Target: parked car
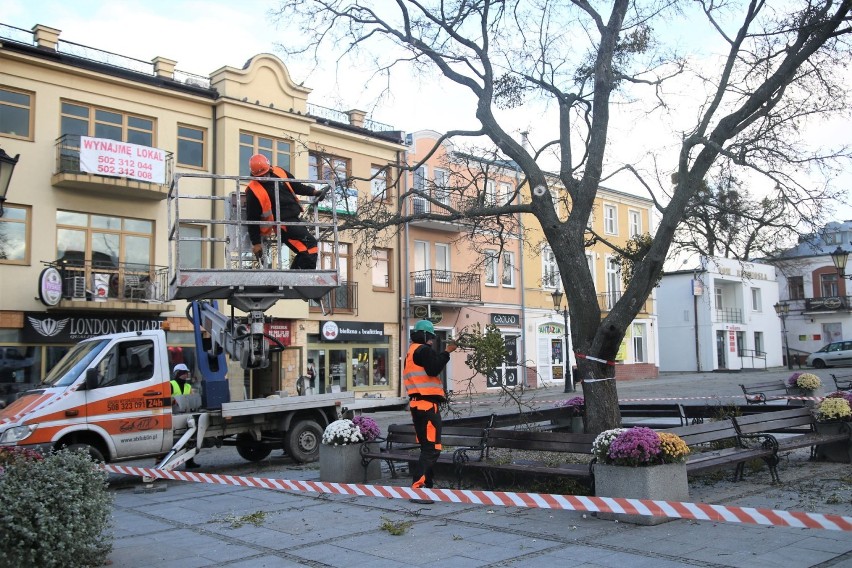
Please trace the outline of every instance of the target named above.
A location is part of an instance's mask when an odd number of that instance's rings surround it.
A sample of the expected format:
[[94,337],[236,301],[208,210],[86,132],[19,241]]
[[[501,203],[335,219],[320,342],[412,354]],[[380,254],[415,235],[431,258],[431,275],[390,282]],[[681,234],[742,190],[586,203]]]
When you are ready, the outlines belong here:
[[829,366],[842,366],[852,364],[852,341],[844,341],[831,342],[819,350],[809,355],[806,361],[806,366],[812,366],[819,369]]

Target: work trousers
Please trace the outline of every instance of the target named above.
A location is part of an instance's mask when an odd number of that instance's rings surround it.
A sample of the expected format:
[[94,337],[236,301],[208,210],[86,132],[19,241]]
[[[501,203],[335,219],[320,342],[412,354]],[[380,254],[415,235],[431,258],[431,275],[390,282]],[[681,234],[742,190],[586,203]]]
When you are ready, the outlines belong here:
[[[304,269],[311,270],[316,269],[318,248],[317,241],[307,226],[297,225],[291,226],[281,225],[281,238],[284,243],[295,255],[291,263],[290,269]],[[282,223],[286,223],[289,221],[300,222],[299,218],[285,219]]]
[[420,454],[419,459],[412,467],[413,488],[433,488],[434,468],[442,450],[441,439],[442,421],[438,405],[432,402],[424,400],[412,400],[409,405],[410,410],[417,440],[420,445]]

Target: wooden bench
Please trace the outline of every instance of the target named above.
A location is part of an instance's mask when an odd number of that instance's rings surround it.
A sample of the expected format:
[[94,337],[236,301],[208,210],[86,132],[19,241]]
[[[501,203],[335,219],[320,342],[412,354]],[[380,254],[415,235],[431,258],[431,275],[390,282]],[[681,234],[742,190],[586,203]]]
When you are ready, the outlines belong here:
[[505,472],[526,475],[541,475],[571,477],[580,480],[593,488],[593,464],[575,463],[560,463],[553,465],[531,461],[503,463],[492,458],[491,451],[498,448],[518,450],[591,455],[593,443],[596,437],[594,434],[490,428],[487,432],[485,440],[485,453],[478,459],[465,461],[459,464],[460,474],[466,469],[478,469],[483,475],[488,489],[493,489],[495,484],[494,473]]
[[457,418],[448,418],[443,420],[443,426],[476,427],[488,428],[493,427],[506,427],[523,426],[529,429],[548,429],[562,419],[569,419],[573,416],[567,408],[554,408],[536,409],[513,413],[481,415]]
[[681,409],[684,417],[684,425],[701,423],[705,421],[728,417],[788,410],[790,406],[777,404],[768,405],[736,404],[726,404],[721,402],[713,404],[682,405]]
[[739,385],[744,393],[747,404],[765,404],[769,400],[785,399],[788,394],[787,386],[784,380],[776,380],[776,381],[748,384],[750,385],[741,384]]
[[[780,412],[742,416],[733,418],[734,424],[741,438],[751,436],[768,436],[770,444],[774,446],[776,453],[775,459],[777,464],[777,451],[787,451],[807,447],[811,447],[811,458],[816,457],[816,446],[837,442],[848,441],[852,433],[850,423],[840,423],[845,426],[836,433],[820,433],[815,430],[815,419],[809,408],[800,407]],[[805,431],[780,438],[773,435],[777,433],[796,432],[796,429]]]
[[838,377],[832,373],[831,375],[833,380],[838,391],[848,391],[852,390],[852,376],[848,376]]
[[[692,451],[687,458],[686,467],[688,475],[723,468],[731,465],[735,466],[734,481],[741,480],[745,464],[756,459],[763,459],[769,467],[773,482],[777,480],[775,450],[771,444],[767,445],[761,442],[758,447],[749,447],[737,430],[732,418],[693,424],[666,430],[666,432],[675,434],[682,438]],[[722,445],[726,443],[733,444],[728,447],[713,448],[713,444]]]
[[681,404],[671,403],[650,404],[642,403],[640,404],[620,404],[619,408],[622,419],[622,427],[640,426],[655,429],[665,429],[683,425],[687,423]]
[[[420,446],[416,438],[413,424],[389,424],[386,438],[377,440],[385,443],[376,450],[371,450],[368,445],[363,445],[361,450],[362,462],[366,475],[367,467],[371,461],[378,459],[388,463],[392,477],[396,478],[395,462],[404,462],[410,464],[419,460]],[[467,451],[478,455],[480,460],[484,452],[484,444],[487,428],[448,426],[442,426],[441,446],[457,448],[451,453],[445,451],[441,454],[437,463],[442,464],[450,464],[456,467],[458,485],[461,485],[460,471],[456,465],[457,461],[471,459],[466,455]]]

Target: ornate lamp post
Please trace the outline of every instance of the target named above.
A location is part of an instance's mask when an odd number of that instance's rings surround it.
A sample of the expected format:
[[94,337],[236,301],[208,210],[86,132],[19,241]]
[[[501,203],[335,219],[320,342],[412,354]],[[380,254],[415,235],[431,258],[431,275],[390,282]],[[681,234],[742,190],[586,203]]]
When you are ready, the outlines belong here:
[[19,158],[19,154],[13,158],[6,153],[1,147],[0,149],[0,217],[2,217],[4,212],[3,205],[6,199],[6,195],[9,187],[12,175]]
[[782,329],[786,361],[788,370],[792,370],[793,366],[790,354],[788,342],[788,335],[786,325],[786,319],[789,314],[789,305],[786,301],[785,302],[777,303],[773,306],[782,323]]
[[564,334],[565,348],[564,359],[565,371],[564,392],[575,392],[574,379],[572,370],[569,366],[569,358],[568,354],[569,344],[568,309],[560,310],[563,294],[562,290],[558,288],[551,293],[555,311],[563,315],[564,321]]

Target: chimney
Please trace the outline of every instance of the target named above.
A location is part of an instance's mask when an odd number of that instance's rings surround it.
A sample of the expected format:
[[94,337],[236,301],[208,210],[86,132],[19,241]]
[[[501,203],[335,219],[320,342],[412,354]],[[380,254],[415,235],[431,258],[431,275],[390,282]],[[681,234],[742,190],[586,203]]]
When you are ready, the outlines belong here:
[[37,47],[47,50],[57,51],[57,47],[61,30],[60,30],[42,25],[35,25],[32,29],[33,34],[34,34]]
[[353,109],[346,112],[349,118],[350,125],[363,128],[366,115],[366,111],[357,110]]
[[177,62],[163,57],[158,56],[153,59],[152,62],[154,66],[154,71],[156,76],[166,78],[173,79],[175,67]]

